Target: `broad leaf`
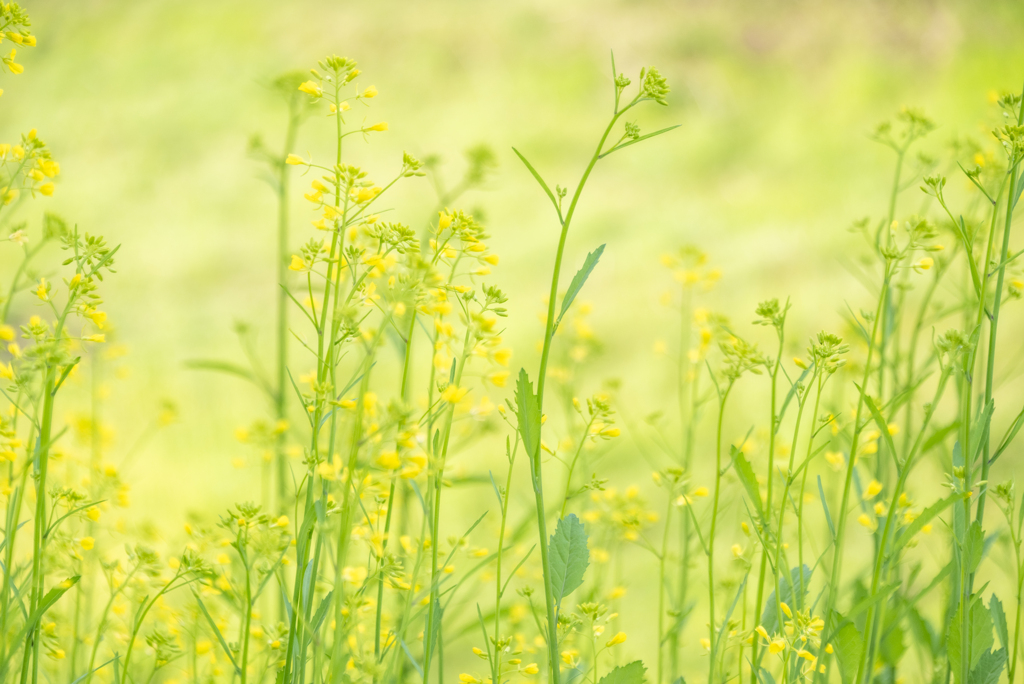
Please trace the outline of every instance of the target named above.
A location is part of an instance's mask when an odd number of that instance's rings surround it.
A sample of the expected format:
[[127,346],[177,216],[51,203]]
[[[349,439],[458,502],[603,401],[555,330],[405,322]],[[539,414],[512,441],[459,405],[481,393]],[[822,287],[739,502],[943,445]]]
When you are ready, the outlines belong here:
[[977,665],[971,672],[969,676],[969,684],[997,684],[1006,665],[1007,659],[1007,653],[1005,649],[1000,649],[994,652],[990,650],[982,655]]
[[558,522],[556,529],[549,542],[548,561],[552,590],[556,605],[560,605],[562,599],[571,593],[582,584],[584,574],[589,562],[589,551],[587,547],[587,537],[584,527],[575,514],[570,514]]
[[[789,577],[783,577],[780,581],[780,600],[793,608],[801,603],[806,595],[811,578],[812,571],[806,564],[799,568],[793,567]],[[777,618],[775,592],[772,591],[765,604],[760,624],[771,634],[781,631]],[[799,597],[798,601],[795,597]]]
[[836,655],[843,684],[847,684],[855,679],[864,649],[864,639],[854,623],[847,621],[838,631],[832,641]]
[[637,660],[622,666],[616,667],[601,679],[599,684],[642,684],[644,680],[644,674],[646,670],[641,660]]
[[[994,642],[992,631],[991,615],[978,598],[971,601],[970,618],[970,653],[968,670],[973,670],[985,653],[989,651]],[[949,663],[955,680],[959,684],[962,667],[962,616],[963,604],[957,610],[949,626],[947,634],[947,651]]]

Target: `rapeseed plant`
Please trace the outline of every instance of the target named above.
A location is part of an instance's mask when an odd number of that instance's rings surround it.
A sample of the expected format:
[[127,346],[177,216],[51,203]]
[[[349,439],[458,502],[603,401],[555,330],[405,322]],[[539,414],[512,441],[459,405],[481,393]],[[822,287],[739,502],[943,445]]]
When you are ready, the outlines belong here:
[[[816,332],[805,347],[794,343],[790,316],[801,300],[763,299],[748,330],[708,307],[707,294],[723,277],[699,248],[688,245],[662,257],[675,287],[663,296],[679,336],[654,345],[670,361],[677,406],[652,412],[639,426],[619,399],[625,380],[594,380],[588,360],[602,349],[581,293],[607,247],[592,249],[567,285],[561,274],[576,213],[598,161],[676,127],[645,133],[631,116],[647,103],[668,104],[669,84],[656,67],[643,68],[636,85],[614,66],[608,121],[574,188],[551,187],[523,153],[515,153],[550,202],[559,229],[535,375],[519,369],[512,396],[507,297],[492,278],[500,263],[484,220],[457,203],[488,180],[497,158],[487,147],[471,148],[463,178],[448,186],[438,159],[403,154],[380,169],[354,165],[350,147],[388,133],[389,123],[364,116],[382,94],[348,57],[329,56],[305,73],[283,75],[271,84],[286,106],[283,146],[275,152],[254,137],[249,151],[264,167],[277,201],[273,367],[265,373],[253,325],[238,324],[243,360],[195,360],[189,366],[226,373],[252,383],[267,400],[267,411],[235,434],[258,454],[261,490],[220,514],[197,512],[184,523],[181,553],[159,553],[154,536],[114,513],[131,505],[125,467],[141,443],[176,418],[172,404],[161,403],[136,446],[115,464],[113,429],[104,410],[105,384],[123,351],[102,307],[118,248],[47,212],[38,227],[12,219],[52,193],[61,168],[34,129],[0,148],[0,231],[21,258],[0,301],[0,378],[6,406],[0,417],[0,457],[6,462],[0,600],[0,671],[5,681],[224,682],[551,682],[899,682],[1013,683],[1020,658],[1024,507],[1012,480],[1024,412],[996,409],[1000,320],[1024,289],[1011,236],[1024,156],[1024,96],[1004,94],[993,148],[959,142],[946,165],[915,151],[937,127],[920,111],[905,108],[869,136],[896,153],[884,210],[852,228],[866,238],[865,283],[875,301],[867,311],[847,306],[843,330]],[[0,4],[0,33],[16,46],[3,60],[6,73],[19,76],[18,50],[36,45],[24,9]],[[394,187],[422,178],[432,183],[438,204],[426,222],[391,205]],[[601,457],[628,448],[652,465],[653,490],[627,481]],[[328,158],[296,150],[300,126],[327,122]],[[478,485],[493,491],[496,507],[459,521],[461,493]],[[649,594],[622,561],[638,549],[650,553]],[[311,227],[296,238],[289,207],[302,194]],[[926,200],[916,214],[902,214],[905,193],[919,184]],[[486,445],[503,442],[502,472],[485,469]],[[736,396],[767,396],[759,411],[736,410]],[[37,266],[47,244],[66,253],[59,265]],[[629,634],[637,618],[649,622],[653,640]],[[938,494],[920,474],[930,468],[945,480]],[[984,517],[990,493],[1006,524]],[[553,390],[565,415],[544,413]],[[956,191],[942,172],[965,174]],[[82,396],[84,408],[60,412]]]

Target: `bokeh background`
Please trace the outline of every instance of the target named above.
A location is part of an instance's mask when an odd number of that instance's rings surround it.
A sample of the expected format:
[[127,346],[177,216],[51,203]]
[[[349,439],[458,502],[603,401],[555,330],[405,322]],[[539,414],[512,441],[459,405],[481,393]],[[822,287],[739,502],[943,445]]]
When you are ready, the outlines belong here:
[[[2,135],[36,127],[63,166],[57,194],[44,205],[85,229],[123,245],[106,305],[131,373],[113,384],[107,406],[114,433],[110,458],[127,451],[166,397],[179,405],[179,421],[159,433],[132,461],[135,522],[183,520],[190,510],[218,510],[259,490],[259,468],[233,431],[265,410],[260,398],[233,379],[185,369],[186,359],[237,357],[236,320],[251,323],[268,361],[273,344],[275,200],[246,148],[256,133],[276,150],[283,136],[285,108],[268,85],[280,72],[310,67],[332,52],[355,58],[364,72],[358,82],[379,88],[366,122],[387,120],[391,130],[349,146],[353,160],[385,179],[398,167],[403,149],[421,158],[440,153],[449,182],[463,173],[463,150],[483,142],[494,149],[500,165],[486,184],[458,204],[484,215],[501,262],[494,279],[510,294],[508,336],[517,352],[512,367],[532,367],[557,230],[546,199],[510,151],[515,144],[553,184],[574,185],[610,112],[610,53],[633,80],[643,65],[658,65],[672,87],[669,107],[646,106],[635,118],[645,131],[681,123],[679,130],[601,162],[588,188],[566,252],[569,273],[599,243],[609,246],[583,297],[594,305],[589,323],[602,343],[582,391],[596,391],[604,378],[618,378],[625,425],[673,401],[671,361],[654,352],[659,339],[675,345],[676,317],[658,298],[673,282],[658,256],[686,243],[698,244],[723,273],[707,304],[730,315],[756,340],[764,332],[746,327],[757,300],[792,297],[793,353],[819,328],[838,329],[846,303],[859,308],[870,297],[847,267],[865,249],[848,227],[857,217],[885,215],[893,153],[867,139],[874,124],[906,105],[920,106],[940,124],[920,149],[939,156],[958,135],[985,141],[998,113],[989,93],[1020,88],[1024,72],[1024,13],[1019,2],[792,2],[569,0],[362,2],[238,0],[38,0],[27,3],[40,46],[24,55],[26,75],[4,83]],[[423,227],[437,202],[433,187],[423,179],[406,183],[391,201],[395,220]],[[603,461],[605,473],[649,482],[646,469],[626,468],[641,443],[626,436]],[[321,155],[330,138],[325,120],[315,116],[302,128],[295,153]],[[314,234],[297,184],[292,207],[295,245]],[[913,187],[900,196],[899,215],[917,211],[922,197]],[[1020,316],[1014,316],[1004,335],[1020,338]],[[1013,389],[1017,371],[1008,367],[1006,384]]]

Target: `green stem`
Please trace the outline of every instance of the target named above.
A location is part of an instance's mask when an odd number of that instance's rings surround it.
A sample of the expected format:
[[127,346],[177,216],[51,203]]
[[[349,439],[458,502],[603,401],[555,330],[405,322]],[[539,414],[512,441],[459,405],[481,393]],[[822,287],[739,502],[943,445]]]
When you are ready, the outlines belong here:
[[[838,588],[841,576],[844,534],[849,510],[849,501],[861,432],[868,421],[862,420],[867,383],[869,378],[882,311],[891,278],[891,264],[887,261],[884,268],[883,282],[877,305],[868,346],[861,386],[858,398],[847,468],[835,537],[833,541],[833,554],[826,606],[824,613],[826,624],[822,634],[821,646],[817,661],[824,664],[827,670],[830,655],[825,649],[831,638],[833,615],[838,595]],[[820,681],[820,669],[815,671],[814,682]]]
[[708,684],[715,684],[716,654],[715,601],[714,562],[714,551],[720,495],[722,470],[721,460],[723,421],[726,403],[733,385],[731,380],[720,400],[716,434],[715,479],[710,530],[707,542],[707,555],[709,606],[709,669]]

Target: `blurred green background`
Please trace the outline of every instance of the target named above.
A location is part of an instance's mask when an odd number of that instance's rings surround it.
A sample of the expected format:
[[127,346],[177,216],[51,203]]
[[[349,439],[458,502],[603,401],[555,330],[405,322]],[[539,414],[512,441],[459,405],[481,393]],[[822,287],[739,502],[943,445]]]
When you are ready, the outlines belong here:
[[[107,305],[118,341],[129,346],[131,375],[114,386],[108,405],[116,435],[111,459],[117,461],[165,396],[178,403],[181,418],[148,446],[132,470],[134,514],[144,520],[182,520],[189,509],[219,510],[237,499],[257,499],[258,468],[233,468],[233,458],[253,458],[232,432],[264,411],[259,397],[231,379],[184,369],[187,358],[237,356],[234,321],[250,321],[270,359],[274,295],[274,198],[246,150],[250,136],[258,133],[276,150],[283,136],[285,108],[267,85],[276,76],[336,52],[360,61],[360,84],[379,88],[365,121],[388,120],[390,131],[350,145],[351,158],[383,181],[399,168],[402,149],[420,157],[441,153],[449,181],[462,174],[462,150],[483,142],[495,149],[500,166],[483,189],[466,196],[459,206],[482,210],[502,260],[493,280],[508,292],[513,366],[533,368],[557,228],[543,195],[510,151],[515,144],[553,184],[573,185],[611,112],[610,48],[620,69],[635,78],[642,66],[656,64],[671,84],[670,107],[645,106],[635,118],[645,132],[679,122],[679,130],[601,162],[590,184],[568,244],[569,273],[600,242],[609,245],[583,296],[595,306],[590,323],[604,345],[581,392],[593,392],[605,377],[620,378],[625,418],[634,419],[671,401],[674,370],[652,351],[658,339],[676,344],[676,314],[657,303],[672,278],[659,255],[691,241],[706,250],[723,277],[706,302],[746,327],[760,299],[792,297],[793,354],[800,352],[809,333],[839,327],[846,300],[857,309],[869,296],[843,265],[864,249],[847,228],[854,218],[885,215],[893,153],[867,139],[874,124],[907,104],[924,108],[940,125],[920,148],[938,156],[955,135],[986,140],[997,113],[989,92],[1019,88],[1024,77],[1024,13],[1019,2],[665,2],[594,0],[495,2],[348,2],[39,0],[26,3],[40,47],[24,53],[25,75],[4,81],[3,138],[35,126],[63,167],[56,197],[35,202],[25,217],[37,223],[42,205],[121,246],[118,274],[107,287]],[[424,227],[437,199],[428,181],[416,178],[393,196],[394,220]],[[295,152],[322,156],[331,138],[325,120],[315,116],[303,127]],[[313,235],[299,181],[293,194],[293,244]],[[918,210],[922,197],[914,187],[901,196],[899,216]],[[626,438],[611,455],[632,455],[636,443]],[[1014,316],[1004,335],[1019,338],[1021,318]],[[649,483],[646,468],[632,468],[630,478]],[[738,417],[737,432],[752,421]]]

